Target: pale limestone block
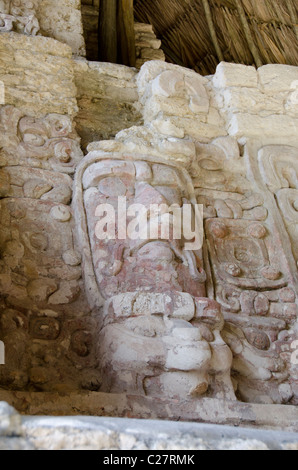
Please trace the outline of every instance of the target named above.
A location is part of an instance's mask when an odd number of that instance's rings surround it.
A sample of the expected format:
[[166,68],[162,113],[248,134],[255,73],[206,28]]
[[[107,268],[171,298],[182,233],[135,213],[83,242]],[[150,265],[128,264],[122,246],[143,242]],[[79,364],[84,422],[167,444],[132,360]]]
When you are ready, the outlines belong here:
[[298,79],[292,82],[289,93],[287,94],[285,106],[286,111],[290,114],[294,115],[295,117],[298,116]]
[[173,137],[169,137],[169,138],[162,140],[159,145],[159,150],[164,154],[178,155],[183,156],[186,161],[188,157],[189,158],[194,158],[195,154],[195,146],[194,142],[190,139],[178,139]]
[[199,75],[195,74],[191,76],[179,70],[168,70],[163,72],[154,79],[151,86],[151,92],[153,99],[153,106],[151,110],[151,100],[148,100],[146,107],[147,120],[148,114],[155,115],[162,111],[169,115],[194,115],[207,114],[209,110],[209,98],[204,86],[205,82]]
[[255,88],[239,87],[231,87],[223,90],[224,106],[224,112],[235,113],[247,113],[261,115],[281,114],[284,113],[284,96],[276,95],[278,96],[269,96],[266,94]]
[[156,130],[155,131],[160,133],[166,136],[170,136],[178,138],[183,139],[185,135],[185,132],[183,128],[181,128],[174,124],[172,120],[168,118],[167,120],[157,119],[151,123],[152,127]]
[[235,64],[222,62],[218,66],[215,74],[213,78],[213,83],[216,88],[241,87],[254,88],[258,88],[258,77],[257,72],[255,68],[251,66],[247,66],[240,64]]
[[150,33],[154,34],[153,30],[153,26],[151,24],[141,23],[135,22],[134,25],[134,29],[136,33]]
[[[137,71],[133,68],[128,67],[123,65],[109,63],[101,62],[88,62],[88,66],[89,66],[91,70],[96,71],[98,75],[109,76],[115,78],[119,80],[129,81],[135,78]],[[82,62],[79,59],[76,63]]]
[[74,83],[73,64],[71,58],[71,49],[67,46],[49,38],[39,37],[31,37],[14,33],[3,33],[0,37],[0,79],[5,85],[5,105],[15,105],[26,114],[41,116],[50,113],[57,113],[73,115],[77,112],[76,91]]
[[171,117],[171,122],[178,127],[184,130],[184,134],[196,140],[204,142],[209,142],[213,139],[227,135],[226,130],[222,127],[218,127],[218,122],[212,123],[207,123],[207,117],[205,122],[201,119],[195,120],[197,119],[185,118],[183,119]]
[[180,293],[175,295],[172,316],[179,319],[184,320],[188,322],[192,320],[194,318],[195,312],[195,305],[192,296],[186,293]]
[[5,436],[18,435],[18,433],[21,433],[21,416],[15,411],[16,410],[4,402],[0,402],[0,436]]
[[150,48],[154,50],[159,50],[161,46],[161,41],[154,36],[155,35],[147,34],[141,34],[136,36],[136,43],[138,47],[143,48]]
[[[113,297],[112,301],[113,309],[114,312],[116,317],[123,317],[127,316],[128,317],[132,315],[133,311],[133,307],[137,294],[135,291],[134,293],[130,293],[120,294],[117,296]],[[106,304],[106,310],[108,310],[108,304]]]
[[[195,328],[188,328],[182,329],[173,330],[173,337],[165,337],[164,342],[167,348],[166,368],[170,370],[177,369],[184,371],[193,371],[197,370],[201,372],[205,369],[206,373],[211,359],[211,351],[207,341],[200,341],[200,332]],[[179,375],[177,374],[176,378],[179,382]],[[190,392],[192,387],[189,387],[188,392]]]
[[238,138],[245,137],[261,137],[280,136],[280,138],[287,138],[289,143],[297,143],[298,127],[298,120],[285,115],[274,115],[263,117],[256,115],[241,113],[237,113],[239,114],[233,115],[229,123],[228,130],[229,134]]
[[133,307],[133,313],[136,314],[147,315],[162,314],[166,314],[166,308],[167,304],[171,303],[171,298],[162,294],[139,294],[136,298]]
[[68,44],[71,48],[73,53],[79,55],[84,56],[86,52],[85,49],[85,44],[83,36],[83,30],[81,10],[81,4],[80,0],[64,0],[60,1],[58,9],[56,0],[43,0],[37,2],[36,9],[36,15],[39,21],[43,35],[55,38],[62,43]]
[[79,113],[76,119],[77,124],[77,128],[82,138],[82,145],[85,147],[92,142],[102,140],[107,140],[121,130],[140,123],[142,118],[139,109],[137,85],[135,80],[138,70],[124,66],[106,63],[92,62],[88,62],[85,60],[79,59],[73,61],[79,109]]
[[286,65],[278,64],[270,64],[262,67],[258,69],[258,73],[259,81],[261,88],[267,93],[274,93],[282,91],[288,92],[292,87],[294,83],[298,81],[298,67]]
[[[196,80],[199,75],[192,70],[175,65],[166,63],[162,61],[158,61],[154,60],[145,63],[141,69],[137,77],[137,83],[140,97],[142,98],[146,93],[147,89],[151,87],[151,82],[162,73],[166,71],[171,71],[180,73],[182,72],[186,77],[190,78],[190,80],[194,78]],[[201,84],[207,84],[209,80],[205,77],[200,77]]]
[[30,37],[22,35],[17,35],[19,34],[11,32],[1,34],[0,40],[0,44],[8,48],[8,50],[14,49],[17,51],[22,50],[33,51],[37,52],[44,53],[58,57],[62,57],[71,59],[72,55],[72,51],[70,47],[55,40],[51,38],[43,37]]
[[207,117],[207,124],[209,124],[213,126],[215,126],[222,132],[222,136],[226,134],[225,127],[225,123],[218,110],[214,107],[210,107]]

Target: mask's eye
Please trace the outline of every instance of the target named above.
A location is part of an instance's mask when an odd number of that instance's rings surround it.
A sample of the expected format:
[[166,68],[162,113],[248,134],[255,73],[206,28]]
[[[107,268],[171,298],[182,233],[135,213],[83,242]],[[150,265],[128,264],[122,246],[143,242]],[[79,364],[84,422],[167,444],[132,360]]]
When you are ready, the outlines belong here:
[[42,147],[45,143],[45,139],[41,135],[29,133],[25,133],[27,134],[24,134],[23,139],[24,143],[38,147]]
[[199,166],[203,169],[210,171],[218,171],[222,170],[222,167],[220,163],[212,158],[213,157],[206,157],[199,161]]
[[98,186],[99,191],[106,196],[111,197],[125,196],[125,195],[127,191],[127,187],[123,180],[118,177],[108,177],[101,180]]

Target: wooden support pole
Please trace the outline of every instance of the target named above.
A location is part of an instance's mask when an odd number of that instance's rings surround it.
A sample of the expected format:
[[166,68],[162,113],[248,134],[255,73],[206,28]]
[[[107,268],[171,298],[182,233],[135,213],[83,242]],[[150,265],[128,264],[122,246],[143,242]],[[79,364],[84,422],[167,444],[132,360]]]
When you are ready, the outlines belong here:
[[135,42],[134,19],[134,0],[118,0],[118,16],[117,20],[118,34],[118,62],[124,65],[135,67],[136,63],[136,47]]
[[235,1],[240,18],[242,24],[246,39],[248,43],[251,52],[254,58],[255,63],[258,68],[262,66],[263,64],[258,50],[254,42],[253,38],[246,15],[244,8],[242,4],[241,0],[235,0]]
[[118,0],[100,0],[99,17],[98,42],[99,40],[99,61],[117,63],[117,4]]
[[216,53],[220,62],[224,61],[224,57],[221,49],[219,44],[217,36],[212,17],[212,15],[210,7],[208,0],[202,0],[202,1],[204,8],[206,17],[212,40],[214,46],[216,51]]

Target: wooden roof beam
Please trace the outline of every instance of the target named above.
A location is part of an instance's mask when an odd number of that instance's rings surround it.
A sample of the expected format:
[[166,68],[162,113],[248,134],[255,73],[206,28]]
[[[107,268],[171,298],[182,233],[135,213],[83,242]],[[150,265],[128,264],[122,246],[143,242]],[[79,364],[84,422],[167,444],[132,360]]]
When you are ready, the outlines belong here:
[[255,63],[258,68],[262,66],[263,64],[262,60],[258,50],[254,42],[251,30],[250,29],[246,14],[241,0],[235,0],[235,2],[240,18],[243,28],[245,36],[251,52],[253,56]]
[[99,9],[99,27],[98,31],[99,51],[99,60],[105,62],[118,63],[134,67],[136,63],[135,33],[134,28],[134,17],[133,0],[100,0]]
[[224,56],[220,47],[216,32],[214,25],[211,11],[210,7],[209,2],[208,0],[202,0],[203,6],[204,8],[211,37],[216,53],[220,62],[224,61]]

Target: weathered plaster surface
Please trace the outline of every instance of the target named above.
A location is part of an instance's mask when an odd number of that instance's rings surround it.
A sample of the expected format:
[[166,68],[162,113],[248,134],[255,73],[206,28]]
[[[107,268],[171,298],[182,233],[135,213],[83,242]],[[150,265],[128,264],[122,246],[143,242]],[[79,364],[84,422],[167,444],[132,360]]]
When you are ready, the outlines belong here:
[[[138,400],[143,403],[162,389],[163,400],[170,385],[169,400],[179,397],[182,404],[178,417],[185,418],[205,400],[219,400],[229,396],[237,406],[274,406],[288,405],[288,409],[298,404],[298,372],[294,344],[298,337],[297,310],[297,239],[298,67],[266,66],[258,70],[240,65],[220,64],[214,77],[201,77],[192,71],[160,61],[146,62],[140,71],[121,66],[87,62],[84,58],[73,59],[71,46],[47,37],[27,35],[9,31],[0,33],[0,80],[4,83],[5,97],[0,112],[0,188],[1,222],[0,235],[1,339],[6,345],[6,366],[0,366],[1,397],[21,409],[22,405],[16,394],[20,393],[26,404],[24,412],[34,413],[35,393],[93,393],[99,408],[106,392],[131,393],[126,374],[112,387],[102,372],[122,365],[118,351],[103,360],[103,345],[111,344],[118,335],[113,325],[119,321],[126,334],[136,316],[142,317],[133,327],[141,338],[155,331],[168,355],[158,355],[147,339],[144,358],[159,371],[150,385],[141,389],[132,401],[133,417],[137,416]],[[88,219],[88,209],[95,202],[90,195],[93,190],[111,197],[115,188],[123,188],[121,170],[112,170],[114,161],[128,163],[123,171],[129,188],[145,183],[149,194],[170,200],[181,195],[181,173],[189,183],[183,195],[205,205],[205,245],[197,257],[203,276],[195,293],[192,281],[183,286],[168,250],[161,247],[150,262],[170,261],[165,269],[160,269],[160,282],[152,285],[149,271],[144,270],[142,279],[128,270],[128,290],[118,283],[129,261],[111,250],[110,258],[98,267],[98,252],[92,240],[92,217]],[[188,370],[184,352],[175,373],[179,386],[177,390],[167,375],[174,367],[169,336],[177,334],[174,323],[158,330],[153,313],[169,316],[165,301],[166,284],[172,300],[182,294],[189,296],[184,310],[169,312],[175,321],[184,321],[182,329],[197,328],[203,339],[197,339],[202,361],[195,371]],[[143,299],[137,312],[132,305],[124,322],[122,313],[132,297],[136,303],[136,293]],[[195,397],[184,392],[194,377],[200,377]],[[179,331],[182,352],[193,334]],[[152,417],[153,412],[147,402],[145,416],[141,408],[139,417]],[[84,413],[85,404],[77,398],[76,413]],[[103,161],[111,161],[104,169],[110,174],[108,182],[101,166]],[[142,292],[145,280],[150,283],[150,291]],[[222,362],[217,346],[227,352]],[[162,311],[151,311],[148,305],[157,305]],[[203,301],[208,313],[197,307]],[[157,418],[169,418],[167,414],[157,414]],[[143,362],[138,355],[137,371]]]

